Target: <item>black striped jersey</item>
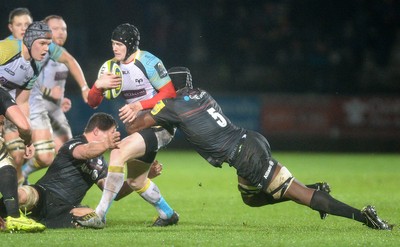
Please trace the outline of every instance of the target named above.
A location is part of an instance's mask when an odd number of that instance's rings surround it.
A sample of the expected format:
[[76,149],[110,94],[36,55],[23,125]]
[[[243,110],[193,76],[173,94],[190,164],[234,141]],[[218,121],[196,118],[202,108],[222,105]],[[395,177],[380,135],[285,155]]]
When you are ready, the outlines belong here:
[[237,144],[245,132],[245,129],[235,126],[224,114],[221,108],[208,92],[200,89],[189,89],[185,88],[177,92],[177,97],[173,99],[165,99],[158,102],[151,112],[152,116],[158,124],[167,127],[176,127],[183,132],[189,143],[193,144],[196,151],[213,166],[220,167],[223,162],[227,162],[229,157],[233,152]]
[[87,160],[81,160],[74,158],[72,152],[77,146],[86,144],[88,142],[84,135],[80,135],[75,137],[63,144],[55,158],[45,174],[36,184],[41,186],[64,200],[65,201],[71,203],[72,205],[76,205],[80,203],[90,188],[101,179],[106,177],[107,173],[108,165],[103,156]]

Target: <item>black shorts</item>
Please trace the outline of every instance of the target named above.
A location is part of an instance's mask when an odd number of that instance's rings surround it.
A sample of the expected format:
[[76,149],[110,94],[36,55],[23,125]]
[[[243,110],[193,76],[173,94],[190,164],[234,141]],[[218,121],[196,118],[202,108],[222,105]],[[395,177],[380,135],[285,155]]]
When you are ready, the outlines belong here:
[[238,152],[235,156],[234,160],[230,164],[237,169],[237,175],[249,181],[252,185],[260,188],[265,190],[269,183],[276,168],[276,162],[271,156],[271,151],[270,146],[267,140],[264,136],[257,132],[253,131],[247,131],[244,137],[240,140],[239,145]]
[[29,216],[43,224],[48,228],[71,228],[75,226],[72,222],[72,214],[69,213],[76,206],[66,202],[59,198],[56,195],[39,185],[31,185],[38,191],[39,197],[39,201],[36,206],[32,210],[32,214]]
[[152,163],[154,160],[156,156],[158,149],[158,141],[155,132],[159,130],[156,128],[148,128],[142,130],[138,132],[143,138],[145,142],[146,148],[145,154],[141,157],[137,158],[137,159],[146,163]]

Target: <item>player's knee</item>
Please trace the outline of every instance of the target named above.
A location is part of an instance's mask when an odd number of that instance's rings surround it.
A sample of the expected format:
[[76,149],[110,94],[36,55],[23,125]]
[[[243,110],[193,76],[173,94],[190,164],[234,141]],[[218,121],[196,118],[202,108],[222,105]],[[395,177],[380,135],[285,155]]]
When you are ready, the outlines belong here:
[[240,183],[238,185],[238,189],[241,195],[242,200],[244,203],[245,204],[251,207],[257,207],[265,205],[266,204],[261,205],[260,202],[259,197],[260,199],[260,191],[257,187],[245,185]]
[[146,181],[140,181],[139,179],[127,178],[127,180],[126,181],[129,186],[135,191],[137,191],[141,189],[145,186],[146,182],[145,184]]
[[37,191],[34,187],[25,185],[24,186],[20,186],[18,190],[19,204],[20,209],[24,211],[28,211],[32,210],[39,200],[39,195]]
[[35,149],[35,156],[37,163],[40,167],[46,167],[50,166],[55,156],[55,145],[53,140],[41,140],[34,143],[33,142]]
[[25,146],[24,141],[20,138],[16,138],[18,139],[14,139],[7,142],[5,144],[9,153],[13,159],[16,166],[21,165],[23,164],[24,160]]
[[273,198],[278,200],[282,198],[283,197],[290,186],[294,179],[294,178],[290,172],[286,167],[282,166],[281,166],[279,171],[277,173],[272,179],[266,190],[266,192],[273,196]]

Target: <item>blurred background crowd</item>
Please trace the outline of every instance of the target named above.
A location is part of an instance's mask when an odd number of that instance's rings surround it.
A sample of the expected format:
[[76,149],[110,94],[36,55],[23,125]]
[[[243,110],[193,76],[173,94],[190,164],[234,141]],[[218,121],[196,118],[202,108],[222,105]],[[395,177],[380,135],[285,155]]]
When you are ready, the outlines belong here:
[[[1,16],[1,37],[8,36],[7,22],[9,11],[17,7],[26,7],[30,9],[35,20],[39,20],[50,14],[62,15],[68,24],[68,40],[65,46],[81,65],[89,82],[94,81],[98,69],[104,61],[112,57],[110,41],[111,32],[118,24],[129,22],[136,25],[141,33],[141,49],[149,51],[159,57],[167,67],[183,65],[191,68],[198,85],[217,92],[255,92],[268,93],[273,92],[339,94],[343,95],[400,94],[400,38],[399,34],[400,22],[400,1],[390,0],[302,0],[204,0],[200,1],[172,0],[139,0],[135,1],[109,0],[87,0],[83,1],[71,0],[48,1],[44,0],[0,0]],[[71,90],[79,90],[73,86]]]

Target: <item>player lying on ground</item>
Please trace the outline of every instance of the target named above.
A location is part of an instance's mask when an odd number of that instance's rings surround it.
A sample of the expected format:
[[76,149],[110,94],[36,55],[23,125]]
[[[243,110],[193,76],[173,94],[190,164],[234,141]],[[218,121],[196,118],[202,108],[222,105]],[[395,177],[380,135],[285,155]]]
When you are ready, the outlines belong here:
[[[116,148],[120,142],[120,133],[116,130],[117,124],[111,115],[103,113],[96,113],[89,120],[83,134],[75,137],[64,144],[51,165],[43,177],[34,185],[23,186],[18,189],[18,196],[20,199],[20,207],[23,211],[32,212],[28,215],[44,224],[49,228],[62,228],[79,226],[80,217],[95,212],[90,208],[79,206],[82,200],[89,189],[96,183],[101,190],[103,188],[108,166],[103,156],[106,151]],[[125,183],[116,199],[116,201],[134,191]],[[155,162],[152,167],[150,174],[152,178],[160,174],[161,170],[161,165]],[[0,214],[4,214],[4,201],[0,202]]]

